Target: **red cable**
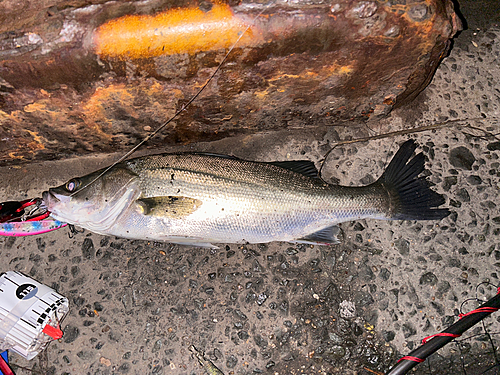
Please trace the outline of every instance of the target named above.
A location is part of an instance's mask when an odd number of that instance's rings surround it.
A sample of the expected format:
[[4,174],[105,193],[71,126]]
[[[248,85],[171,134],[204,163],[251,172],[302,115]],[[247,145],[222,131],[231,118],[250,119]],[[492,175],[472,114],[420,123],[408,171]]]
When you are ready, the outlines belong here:
[[434,337],[439,336],[444,336],[456,338],[461,336],[461,335],[449,333],[443,332],[441,332],[427,337],[422,340],[422,344],[424,344],[429,340]]
[[405,356],[398,360],[398,363],[403,360],[406,360],[415,362],[419,363],[424,362],[424,359],[416,357],[410,356]]
[[459,314],[459,319],[461,319],[464,317],[477,313],[491,313],[495,312],[499,310],[499,308],[491,307],[484,307],[474,310],[470,311],[469,313],[463,314]]

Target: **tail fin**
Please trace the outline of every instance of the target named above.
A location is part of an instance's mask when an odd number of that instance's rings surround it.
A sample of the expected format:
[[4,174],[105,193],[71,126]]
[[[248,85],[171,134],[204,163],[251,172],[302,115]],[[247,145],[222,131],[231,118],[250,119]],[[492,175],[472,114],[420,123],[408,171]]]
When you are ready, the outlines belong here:
[[409,140],[402,144],[400,148],[393,158],[385,171],[378,181],[388,190],[394,199],[393,204],[393,214],[390,219],[395,220],[439,220],[449,215],[450,211],[446,208],[436,208],[445,202],[444,198],[439,194],[431,190],[428,183],[424,177],[417,177],[424,169],[424,156],[421,152],[410,160],[416,148],[416,144],[413,140]]

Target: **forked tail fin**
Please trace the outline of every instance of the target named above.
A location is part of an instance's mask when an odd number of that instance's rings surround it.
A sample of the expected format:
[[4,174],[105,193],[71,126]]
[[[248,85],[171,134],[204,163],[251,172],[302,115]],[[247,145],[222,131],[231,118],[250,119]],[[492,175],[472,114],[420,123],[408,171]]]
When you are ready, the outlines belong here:
[[424,177],[418,177],[421,172],[423,172],[425,159],[423,153],[419,153],[415,157],[411,158],[416,148],[416,144],[413,140],[409,140],[402,144],[400,148],[393,158],[385,171],[378,181],[381,184],[389,191],[392,201],[391,208],[393,213],[390,218],[393,220],[439,220],[449,215],[450,211],[446,208],[436,208],[445,202],[444,198],[439,194],[431,190],[428,183]]

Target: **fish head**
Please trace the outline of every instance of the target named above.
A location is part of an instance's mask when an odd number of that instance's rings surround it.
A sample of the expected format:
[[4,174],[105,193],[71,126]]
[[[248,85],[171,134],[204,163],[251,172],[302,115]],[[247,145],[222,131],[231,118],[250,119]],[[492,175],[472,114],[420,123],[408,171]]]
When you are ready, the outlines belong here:
[[120,215],[140,193],[137,184],[137,175],[125,168],[114,167],[105,173],[101,170],[82,177],[73,178],[64,184],[48,190],[43,193],[43,201],[51,215],[58,220],[99,232],[107,229],[114,224]]

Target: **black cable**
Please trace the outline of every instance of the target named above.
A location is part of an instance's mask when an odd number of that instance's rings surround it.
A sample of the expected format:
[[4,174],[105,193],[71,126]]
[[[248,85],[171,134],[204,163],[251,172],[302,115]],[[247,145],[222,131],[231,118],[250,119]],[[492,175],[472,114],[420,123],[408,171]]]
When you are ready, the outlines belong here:
[[[409,357],[415,357],[423,360],[441,348],[454,339],[458,335],[462,335],[466,331],[479,322],[491,314],[495,310],[485,311],[475,311],[484,308],[500,309],[500,294],[498,294],[483,304],[472,313],[463,317],[451,326],[442,332],[454,335],[455,337],[446,336],[435,336],[427,342],[408,354]],[[401,375],[405,374],[419,363],[415,361],[403,359],[385,375]]]

